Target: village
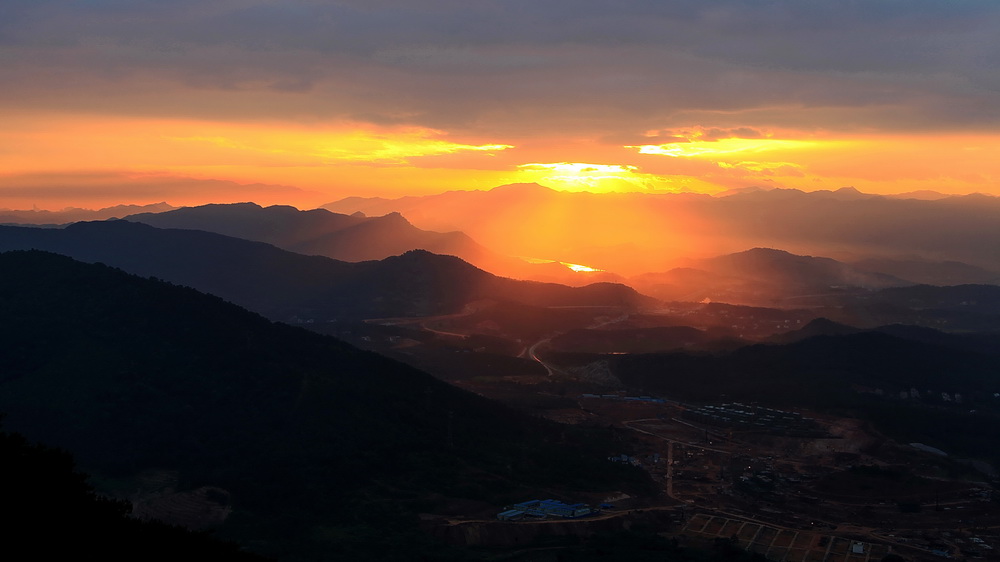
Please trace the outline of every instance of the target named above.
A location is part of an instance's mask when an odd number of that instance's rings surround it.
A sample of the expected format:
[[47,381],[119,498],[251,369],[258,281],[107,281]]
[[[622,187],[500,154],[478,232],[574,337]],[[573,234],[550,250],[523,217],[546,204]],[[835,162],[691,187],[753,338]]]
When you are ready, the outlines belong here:
[[609,521],[654,520],[663,535],[694,546],[722,539],[772,560],[782,561],[961,560],[1000,560],[1000,505],[987,477],[971,467],[918,444],[898,444],[879,435],[861,421],[806,412],[786,411],[739,403],[687,405],[659,398],[614,393],[580,395],[580,411],[571,413],[632,430],[642,448],[607,459],[640,467],[652,476],[662,491],[656,498],[611,497],[590,499],[570,504],[555,500],[530,500],[498,510],[493,521],[480,516],[451,518],[448,525],[478,528],[474,535],[482,546],[509,539],[512,524],[538,527],[529,533],[587,534],[607,527]]

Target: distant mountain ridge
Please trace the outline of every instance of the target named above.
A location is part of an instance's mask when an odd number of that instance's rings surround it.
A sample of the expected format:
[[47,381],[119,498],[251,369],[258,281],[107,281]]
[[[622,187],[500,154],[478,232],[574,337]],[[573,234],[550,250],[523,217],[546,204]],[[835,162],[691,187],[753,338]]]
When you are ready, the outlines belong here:
[[371,217],[359,211],[349,215],[331,212],[325,209],[304,210],[278,205],[262,207],[253,203],[215,204],[177,209],[160,213],[144,213],[127,216],[127,220],[164,228],[195,229],[251,240],[265,242],[296,253],[324,256],[339,260],[355,262],[381,259],[419,249],[442,255],[454,255],[480,268],[502,276],[569,284],[578,286],[600,281],[617,282],[621,280],[610,274],[576,274],[560,264],[535,264],[513,257],[501,255],[479,244],[461,231],[435,232],[416,228],[399,211]]
[[901,339],[967,352],[992,355],[1000,354],[1000,331],[981,333],[949,333],[927,327],[899,324],[891,324],[868,329],[862,329],[831,321],[825,318],[817,318],[800,329],[771,337],[767,341],[771,343],[788,344],[806,340],[813,337],[824,336],[843,336],[864,333],[881,333]]
[[0,227],[0,250],[40,249],[60,253],[85,262],[101,262],[143,276],[151,276],[211,293],[274,319],[289,320],[418,316],[457,313],[469,302],[480,299],[508,300],[543,306],[595,305],[637,307],[651,306],[657,302],[623,285],[597,284],[578,288],[501,278],[481,270],[457,258],[417,250],[379,261],[351,263],[318,256],[304,256],[266,244],[198,230],[163,229],[124,220],[76,223],[60,230],[8,226]]
[[695,267],[719,274],[744,277],[755,281],[773,284],[785,287],[820,288],[840,285],[873,289],[914,284],[909,281],[884,274],[864,271],[830,258],[796,255],[786,251],[769,248],[754,248],[746,251],[692,262]]
[[662,273],[650,273],[630,278],[626,281],[641,292],[665,300],[679,300],[698,301],[704,299],[734,303],[772,306],[801,297],[912,285],[909,281],[884,274],[860,270],[848,264],[828,258],[796,255],[785,251],[768,248],[754,248],[743,252],[698,260],[685,260],[688,267],[678,268]]
[[684,193],[608,193],[604,194],[559,192],[536,185],[515,185],[484,191],[449,192],[436,195],[390,199],[352,197],[327,204],[324,208],[343,213],[383,214],[397,210],[418,227],[436,230],[461,230],[499,253],[540,257],[560,255],[559,259],[612,271],[628,276],[670,269],[677,258],[721,255],[756,246],[778,248],[805,255],[912,256],[931,261],[958,261],[989,270],[1000,270],[1000,198],[981,195],[954,196],[939,198],[902,198],[865,194],[849,187],[835,191],[805,192],[791,189],[747,190],[721,197]]
[[143,212],[157,213],[171,210],[177,208],[164,202],[154,204],[142,205],[119,205],[96,210],[77,208],[67,208],[59,211],[37,210],[16,210],[0,209],[0,224],[61,225],[77,221],[106,220],[112,218],[121,218],[128,215]]
[[888,274],[920,284],[937,285],[942,286],[968,284],[1000,284],[1000,273],[963,263],[949,260],[936,262],[924,260],[879,258],[868,258],[851,262],[851,266],[864,271]]
[[977,402],[993,407],[997,399],[992,395],[1000,390],[995,374],[1000,365],[1000,355],[957,345],[946,336],[939,342],[899,336],[880,331],[855,331],[836,328],[837,334],[816,334],[781,345],[760,344],[743,347],[728,353],[709,355],[691,355],[679,353],[609,356],[612,370],[625,384],[682,400],[715,401],[720,391],[731,399],[778,405],[815,406],[838,408],[859,401],[854,385],[881,390],[891,398],[914,387],[922,392],[935,391],[933,402],[941,403],[940,392],[959,393],[973,404]]
[[125,219],[158,227],[202,230],[250,240],[265,242],[293,252],[309,255],[320,255],[344,261],[361,261],[382,259],[416,249],[422,249],[436,254],[455,255],[471,263],[485,259],[491,253],[461,232],[438,233],[417,229],[396,211],[380,217],[368,217],[360,214],[346,215],[319,209],[302,211],[290,206],[277,205],[265,207],[252,203],[233,204],[215,204],[177,209],[159,213],[145,213],[130,215]]

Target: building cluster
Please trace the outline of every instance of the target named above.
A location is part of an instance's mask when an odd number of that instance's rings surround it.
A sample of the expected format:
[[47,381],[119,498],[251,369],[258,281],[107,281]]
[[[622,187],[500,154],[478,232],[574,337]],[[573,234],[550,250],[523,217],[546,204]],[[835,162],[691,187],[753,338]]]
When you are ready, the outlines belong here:
[[640,396],[629,396],[622,394],[601,394],[585,393],[581,395],[584,398],[603,399],[624,401],[629,402],[645,402],[650,403],[663,404],[667,402],[667,400],[646,395]]
[[737,403],[728,403],[720,405],[709,405],[688,409],[683,412],[682,417],[687,420],[715,426],[753,430],[766,430],[790,435],[803,436],[819,436],[823,433],[820,427],[813,419],[804,417],[799,413]]
[[570,519],[588,516],[596,512],[596,511],[584,503],[568,504],[556,500],[549,499],[545,500],[532,500],[511,505],[505,507],[503,512],[497,514],[497,519],[503,521],[516,521],[524,519],[532,519],[536,520],[554,518]]
[[[641,466],[642,464],[640,460],[634,457],[624,454],[608,457],[609,461],[622,464],[628,464],[634,466]],[[657,454],[657,459],[659,456]]]
[[[943,392],[938,393],[927,389],[923,398],[929,401],[936,401],[939,397],[941,402],[953,402],[960,405],[963,401],[963,395],[957,392],[953,393]],[[899,391],[899,398],[902,400],[922,400],[921,393],[915,388],[911,387],[908,391],[904,390]],[[995,398],[998,395],[994,394]]]

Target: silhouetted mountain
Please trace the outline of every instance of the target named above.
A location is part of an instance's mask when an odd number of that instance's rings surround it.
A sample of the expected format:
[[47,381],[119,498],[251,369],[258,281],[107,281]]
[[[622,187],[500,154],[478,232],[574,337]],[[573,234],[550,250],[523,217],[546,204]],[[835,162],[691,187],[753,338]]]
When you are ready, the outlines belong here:
[[0,250],[41,249],[63,254],[84,261],[105,263],[142,276],[151,276],[206,291],[275,319],[319,319],[432,315],[458,312],[470,301],[486,298],[546,306],[595,305],[638,307],[655,302],[622,285],[598,284],[577,288],[499,278],[474,267],[457,258],[416,251],[378,261],[349,263],[318,256],[304,256],[264,244],[197,230],[163,229],[126,221],[76,223],[61,230],[6,226],[0,228]]
[[210,486],[233,510],[218,532],[266,555],[296,559],[448,558],[448,554],[416,531],[416,510],[434,513],[453,497],[500,503],[532,493],[533,487],[606,490],[645,485],[639,473],[607,463],[604,437],[523,417],[484,399],[456,389],[410,367],[314,333],[271,322],[211,295],[42,252],[0,253],[0,411],[8,412],[7,426],[31,438],[68,449],[105,483],[133,493],[137,476],[148,469],[175,471],[181,490]]
[[768,240],[768,246],[785,248],[798,253],[831,254],[838,251],[850,251],[858,254],[919,256],[934,261],[957,260],[983,267],[996,268],[1000,263],[997,242],[1000,231],[1000,198],[984,196],[949,197],[937,200],[901,199],[881,196],[854,200],[836,200],[794,190],[774,190],[764,193],[742,194],[717,200],[715,205],[705,206],[705,220],[726,229],[729,236],[747,239]]
[[[688,194],[613,193],[603,194],[558,192],[536,186],[520,187],[393,199],[348,198],[323,206],[336,212],[382,214],[398,210],[418,227],[435,230],[461,230],[497,252],[580,263],[629,276],[676,267],[678,258],[691,257],[700,258],[732,252],[755,246],[781,248],[797,254],[879,256],[914,256],[935,261],[956,260],[992,270],[1000,270],[1000,198],[985,196],[948,197],[936,200],[875,196],[848,189],[807,193],[791,189],[748,190],[722,197]],[[631,244],[635,251],[621,252],[605,250]]]
[[925,327],[899,324],[893,324],[876,328],[875,331],[899,338],[955,349],[955,350],[986,354],[1000,354],[1000,331],[969,333],[949,333]]
[[943,199],[951,196],[931,190],[916,190],[897,194],[885,195],[883,196],[888,198],[903,199],[934,200]]
[[765,248],[755,248],[747,251],[701,260],[687,260],[691,267],[678,268],[662,273],[650,273],[629,278],[627,282],[638,290],[662,300],[687,301],[700,301],[704,299],[733,303],[775,306],[786,304],[809,305],[832,294],[912,284],[906,281],[883,274],[858,270],[844,263],[828,258],[795,255],[785,251]]
[[[453,191],[431,196],[405,197],[393,200],[350,198],[323,206],[338,213],[360,211],[370,214],[382,214],[394,211],[400,212],[417,226],[434,230],[461,230],[501,254],[574,263],[627,275],[658,270],[669,255],[648,248],[649,243],[665,241],[662,231],[670,222],[669,218],[662,223],[648,224],[649,214],[637,216],[620,211],[636,209],[635,194],[601,194],[559,192],[536,184],[513,184],[482,191]],[[650,266],[622,267],[637,260]]]
[[810,322],[801,329],[776,335],[766,339],[771,343],[794,343],[818,336],[840,336],[868,332],[887,334],[896,338],[929,344],[940,347],[961,351],[985,354],[1000,354],[1000,331],[972,333],[950,333],[926,327],[902,324],[891,324],[869,329],[860,329],[823,318],[819,318]]
[[830,305],[822,314],[835,321],[867,329],[896,324],[918,326],[948,332],[996,332],[1000,323],[1000,287],[992,285],[964,285],[941,287],[926,285],[917,285],[906,287],[896,287],[861,293],[844,294],[831,300]]
[[276,205],[265,208],[253,203],[236,203],[232,204],[212,204],[193,207],[185,207],[164,212],[148,212],[129,215],[125,220],[147,224],[160,228],[203,230],[240,238],[265,242],[287,249],[291,246],[307,242],[319,236],[351,227],[366,221],[366,217],[344,215],[321,210],[302,211],[290,206]]
[[869,301],[908,309],[948,311],[995,315],[1000,314],[1000,286],[975,284],[940,287],[925,285],[882,289],[868,297]]
[[306,255],[319,255],[351,262],[382,259],[416,249],[421,249],[438,254],[456,256],[480,268],[502,276],[579,286],[596,282],[620,282],[621,278],[609,273],[577,273],[560,264],[536,264],[496,253],[480,245],[462,232],[433,232],[416,228],[397,212],[391,212],[383,216],[367,217],[362,212],[346,215],[320,209],[301,211],[289,206],[262,207],[253,203],[216,204],[185,208],[161,213],[144,213],[128,216],[127,220],[159,227],[202,230],[250,240],[265,242],[287,250]]
[[164,202],[146,205],[119,205],[95,210],[75,208],[67,208],[60,211],[34,210],[0,210],[0,224],[60,225],[79,221],[106,220],[112,218],[121,218],[131,214],[148,212],[155,213],[167,211],[176,208]]
[[829,258],[797,255],[781,250],[766,248],[756,248],[746,251],[694,262],[696,267],[718,274],[748,279],[758,283],[767,283],[789,291],[802,290],[820,290],[838,286],[858,287],[872,289],[912,284],[906,281],[883,274],[860,271],[846,264]]
[[792,343],[818,336],[839,336],[858,333],[863,331],[863,330],[835,322],[825,318],[818,318],[811,321],[805,326],[800,329],[776,335],[767,340],[773,343]]
[[323,255],[347,261],[360,261],[380,259],[415,249],[422,249],[436,254],[453,255],[471,263],[482,263],[495,256],[461,232],[437,233],[417,229],[398,213],[391,213],[381,217],[368,218],[358,224],[334,233],[328,233],[307,243],[299,244],[297,248],[287,248],[299,253]]
[[877,195],[865,194],[853,187],[843,187],[836,190],[819,190],[811,192],[812,196],[846,201],[863,200],[878,197]]
[[874,272],[890,275],[920,284],[937,285],[942,286],[968,284],[1000,284],[1000,273],[955,261],[946,261],[938,262],[922,260],[913,260],[878,258],[868,258],[851,262],[852,266],[863,271]]
[[969,401],[992,402],[994,392],[1000,391],[1000,385],[994,374],[1000,366],[1000,356],[965,352],[874,332],[863,332],[838,336],[817,336],[787,345],[756,345],[742,348],[725,355],[705,356],[662,354],[614,356],[613,361],[621,368],[615,372],[623,382],[651,391],[690,400],[716,400],[721,392],[730,399],[757,400],[770,403],[832,406],[851,402],[844,397],[854,392],[850,385],[880,388],[889,395],[915,387],[922,391],[959,392]]
[[176,228],[202,230],[250,240],[265,242],[293,252],[309,255],[320,255],[344,261],[361,261],[382,259],[416,249],[423,249],[437,254],[454,255],[472,263],[499,258],[460,232],[439,233],[417,229],[398,213],[369,218],[362,215],[344,215],[321,209],[301,211],[289,206],[271,206],[265,208],[252,203],[218,204],[184,208],[161,213],[145,213],[128,216],[126,220],[148,224],[160,228]]

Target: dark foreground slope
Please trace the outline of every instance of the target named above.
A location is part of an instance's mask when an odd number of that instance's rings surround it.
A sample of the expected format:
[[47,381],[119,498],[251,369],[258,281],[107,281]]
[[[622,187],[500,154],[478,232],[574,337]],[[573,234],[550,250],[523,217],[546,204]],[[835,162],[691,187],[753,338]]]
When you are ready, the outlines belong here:
[[437,549],[415,531],[416,512],[434,512],[450,497],[499,503],[527,496],[542,486],[553,492],[586,489],[606,490],[645,486],[637,474],[607,463],[602,439],[527,419],[495,404],[439,382],[424,373],[327,337],[279,324],[199,292],[42,252],[0,253],[0,411],[8,412],[7,427],[47,444],[71,449],[83,466],[110,482],[125,483],[147,469],[177,471],[180,489],[212,486],[225,491],[233,510],[219,532],[261,553],[289,560],[342,556],[364,559]]
[[100,496],[86,480],[86,476],[76,470],[72,457],[64,451],[29,443],[22,435],[0,431],[0,492],[7,518],[0,555],[5,559],[66,560],[97,559],[110,562],[151,561],[174,561],[184,558],[210,559],[214,561],[264,562],[268,559],[241,551],[235,544],[218,541],[207,534],[150,521],[142,521],[128,516],[130,504]]
[[265,244],[202,231],[163,229],[125,221],[76,223],[63,229],[48,229],[0,226],[0,251],[36,249],[60,253],[82,261],[104,263],[141,276],[151,276],[206,291],[274,319],[287,321],[295,318],[321,321],[335,319],[433,315],[460,312],[465,304],[478,299],[490,299],[545,306],[614,306],[637,307],[655,302],[626,286],[602,283],[576,288],[548,283],[527,282],[497,277],[454,257],[415,251],[378,261],[349,263],[318,256],[303,256]]

